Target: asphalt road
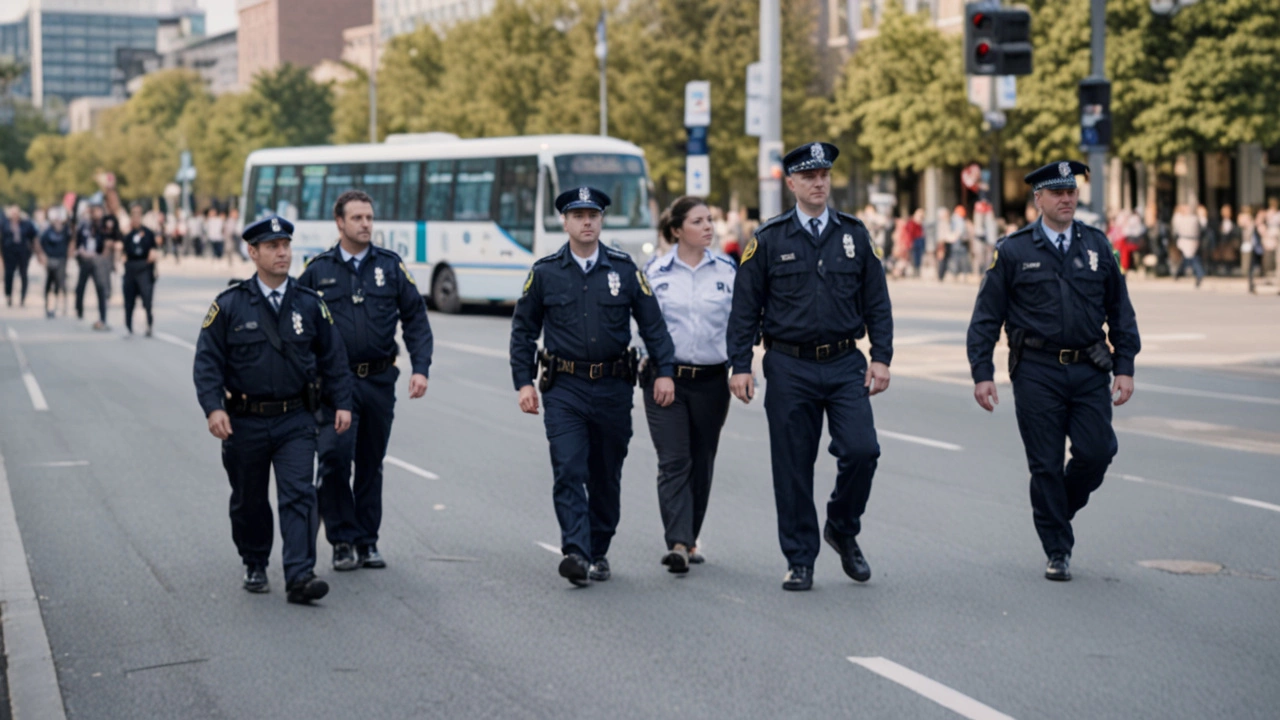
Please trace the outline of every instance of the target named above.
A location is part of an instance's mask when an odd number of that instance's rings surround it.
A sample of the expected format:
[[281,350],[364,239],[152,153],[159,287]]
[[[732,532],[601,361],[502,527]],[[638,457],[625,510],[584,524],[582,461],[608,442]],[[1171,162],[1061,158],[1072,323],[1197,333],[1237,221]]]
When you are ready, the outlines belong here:
[[[437,340],[430,390],[424,400],[409,401],[402,386],[387,470],[382,549],[389,569],[333,574],[322,536],[319,570],[334,589],[316,608],[287,605],[276,544],[267,596],[245,594],[226,515],[229,486],[193,394],[191,350],[204,312],[226,276],[168,268],[158,287],[158,339],[123,339],[69,319],[45,320],[36,309],[0,311],[0,449],[69,718],[167,717],[766,718],[1275,718],[1280,691],[1280,297],[1247,297],[1225,283],[1195,294],[1186,286],[1134,282],[1135,304],[1148,349],[1138,361],[1138,394],[1116,413],[1121,449],[1104,485],[1077,520],[1072,583],[1047,583],[1029,508],[1026,467],[1007,384],[997,413],[988,416],[973,402],[963,357],[963,335],[975,286],[894,283],[899,351],[891,390],[873,401],[883,454],[860,539],[875,574],[866,586],[848,580],[828,548],[818,559],[812,593],[783,593],[763,403],[734,404],[724,434],[702,546],[709,561],[682,578],[665,573],[652,444],[637,401],[610,581],[577,591],[558,577],[550,465],[541,420],[518,412],[506,360],[509,314],[498,311],[431,317]],[[1195,560],[1223,566],[1209,575],[1176,574],[1139,564],[1151,560]],[[819,510],[834,478],[834,459],[823,453],[816,468]],[[18,355],[23,355],[48,409],[37,410]]]

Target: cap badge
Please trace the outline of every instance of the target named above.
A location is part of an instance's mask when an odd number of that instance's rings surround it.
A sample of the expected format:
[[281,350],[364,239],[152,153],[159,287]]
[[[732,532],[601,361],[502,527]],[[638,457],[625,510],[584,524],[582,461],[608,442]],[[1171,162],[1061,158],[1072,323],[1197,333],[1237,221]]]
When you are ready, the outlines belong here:
[[853,236],[850,234],[845,234],[843,237],[843,246],[847,257],[851,259],[855,257],[856,253]]
[[811,154],[813,159],[819,161],[823,161],[825,157],[824,149],[820,143],[814,143],[811,147]]
[[303,319],[300,313],[293,311],[292,316],[292,322],[295,333],[299,335],[303,334]]
[[381,287],[385,286],[385,277],[383,269],[380,267],[375,267],[374,276],[375,274],[375,282],[376,286]]
[[273,232],[281,232],[281,226],[279,220],[275,217],[271,217],[271,228]]
[[621,283],[619,273],[610,271],[607,276],[611,295],[617,297],[619,293]]
[[579,189],[578,196],[580,201],[587,202],[591,200],[591,195],[590,191],[587,187],[583,187]]
[[1059,172],[1062,177],[1068,177],[1071,173],[1071,171],[1069,163],[1064,161],[1059,163],[1058,168]]

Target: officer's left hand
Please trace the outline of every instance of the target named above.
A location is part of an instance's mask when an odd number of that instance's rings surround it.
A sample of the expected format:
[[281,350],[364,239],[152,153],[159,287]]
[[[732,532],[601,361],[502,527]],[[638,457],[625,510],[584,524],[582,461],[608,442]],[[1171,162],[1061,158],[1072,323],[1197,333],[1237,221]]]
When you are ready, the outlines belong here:
[[1116,375],[1111,394],[1115,398],[1113,402],[1114,406],[1120,406],[1126,403],[1130,398],[1134,391],[1134,381],[1132,376],[1124,376]]
[[409,387],[410,399],[415,399],[420,398],[424,395],[428,388],[428,379],[425,375],[414,373],[410,379]]
[[889,368],[886,364],[878,362],[872,362],[869,366],[866,375],[864,386],[870,388],[869,396],[873,396],[888,389],[890,381],[890,373]]
[[341,434],[350,428],[352,420],[352,416],[350,410],[336,410],[334,426],[336,433]]
[[660,377],[655,380],[653,390],[654,401],[661,407],[667,407],[673,403],[675,391],[674,381],[668,377]]

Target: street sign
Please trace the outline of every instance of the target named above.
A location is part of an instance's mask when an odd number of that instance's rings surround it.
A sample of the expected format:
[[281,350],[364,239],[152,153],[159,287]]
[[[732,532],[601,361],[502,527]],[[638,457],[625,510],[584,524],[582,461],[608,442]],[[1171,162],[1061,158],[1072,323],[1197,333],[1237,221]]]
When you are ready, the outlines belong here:
[[748,98],[755,97],[762,97],[766,94],[764,72],[763,64],[759,62],[749,63],[747,68],[746,85],[746,95]]
[[970,75],[968,78],[968,97],[970,103],[985,111],[991,107],[991,99],[993,91],[992,86],[993,82],[991,76],[981,75]]
[[702,127],[709,126],[711,119],[710,83],[706,81],[691,81],[686,84],[685,91],[685,117],[684,126],[689,127]]
[[710,170],[709,155],[689,155],[686,159],[686,195],[701,197],[706,197],[710,192]]
[[746,127],[745,134],[749,136],[760,137],[763,132],[765,110],[766,104],[763,98],[748,96],[746,99]]
[[995,87],[996,108],[1000,110],[1007,110],[1016,108],[1017,92],[1017,76],[1013,75],[995,76]]
[[784,150],[782,142],[778,141],[761,143],[761,152],[758,158],[758,180],[781,180],[784,174],[782,164]]
[[686,155],[708,155],[708,129],[705,127],[692,127],[686,128],[688,136],[686,147]]
[[1002,111],[996,110],[984,113],[984,119],[989,127],[993,130],[1001,130],[1007,125],[1007,115]]

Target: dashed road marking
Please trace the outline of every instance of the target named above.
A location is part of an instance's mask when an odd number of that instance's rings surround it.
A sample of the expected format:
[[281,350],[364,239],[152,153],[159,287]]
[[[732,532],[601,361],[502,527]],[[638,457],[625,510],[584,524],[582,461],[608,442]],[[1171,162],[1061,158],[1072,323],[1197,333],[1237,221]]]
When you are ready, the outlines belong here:
[[951,688],[883,657],[847,657],[849,661],[907,688],[928,699],[970,720],[1013,720],[1013,718]]
[[393,456],[388,455],[384,457],[384,462],[393,465],[413,474],[429,480],[439,480],[441,476],[400,459]]
[[1162,481],[1150,479],[1128,474],[1120,474],[1119,477],[1130,482],[1155,486],[1183,493],[1223,500],[1239,504],[1280,513],[1280,505],[1270,503],[1245,497],[1228,495]]
[[24,385],[28,391],[33,407],[37,411],[49,411],[49,406],[37,380],[31,370],[27,359],[20,345],[18,332],[10,325],[7,329],[7,334],[15,353],[18,362]]
[[152,336],[162,341],[188,350],[194,352],[197,347],[193,344],[169,333],[158,331],[154,331]]
[[557,555],[562,555],[562,551],[561,548],[544,542],[539,541],[535,541],[535,544],[543,549],[548,551]]
[[894,439],[926,446],[955,452],[962,451],[963,447],[959,445],[942,441],[906,434],[886,430],[876,429],[877,434]]
[[1160,394],[1166,394],[1187,396],[1247,403],[1280,406],[1280,399],[1228,393],[1222,393],[1154,384],[1142,383],[1135,383],[1135,390],[1142,392],[1152,392]]

